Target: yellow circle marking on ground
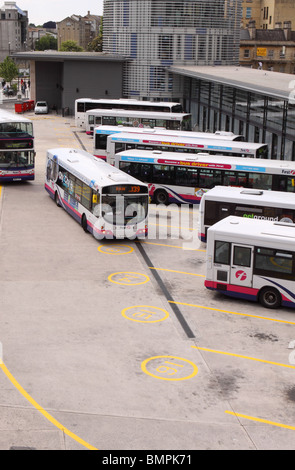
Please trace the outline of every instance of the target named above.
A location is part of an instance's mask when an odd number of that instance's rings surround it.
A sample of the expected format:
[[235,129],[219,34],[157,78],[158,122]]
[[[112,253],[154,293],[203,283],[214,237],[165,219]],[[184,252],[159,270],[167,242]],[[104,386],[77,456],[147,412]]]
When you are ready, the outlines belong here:
[[[150,281],[150,279],[147,275],[134,272],[116,272],[107,277],[109,281],[117,284],[126,285],[133,285],[131,286],[144,284]],[[112,279],[115,275],[119,278],[116,280]],[[141,279],[145,279],[138,282],[136,281],[140,279]]]
[[[165,320],[169,317],[169,313],[165,310],[161,308],[145,305],[141,305],[137,306],[134,306],[123,309],[121,313],[126,319],[141,323],[153,323],[160,322]],[[159,316],[160,311],[162,316],[159,318],[154,319],[155,316]],[[132,314],[132,309],[134,311]],[[164,316],[163,314],[164,311]]]
[[[121,245],[117,247],[115,246],[105,246],[101,245],[96,249],[100,252],[105,254],[118,255],[123,255],[132,253],[134,250],[133,248],[127,245]],[[127,251],[125,251],[125,248],[127,248]]]
[[[143,372],[155,378],[170,381],[178,381],[185,380],[189,379],[193,377],[197,374],[198,370],[197,366],[189,360],[180,357],[172,356],[154,356],[143,361],[141,367]],[[147,364],[155,359],[158,363],[156,370],[157,374],[164,374],[162,375],[157,375],[147,370]],[[186,373],[184,368],[188,365],[193,368],[193,372],[188,375],[184,376],[179,376],[180,375]],[[179,374],[178,377],[172,377],[174,375]],[[178,362],[174,362],[175,359]],[[163,361],[158,361],[161,359]]]

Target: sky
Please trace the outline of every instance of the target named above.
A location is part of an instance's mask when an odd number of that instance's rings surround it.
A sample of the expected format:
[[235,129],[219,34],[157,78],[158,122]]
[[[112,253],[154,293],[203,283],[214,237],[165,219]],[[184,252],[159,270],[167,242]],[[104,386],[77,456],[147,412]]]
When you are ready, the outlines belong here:
[[[28,12],[29,23],[32,23],[36,25],[42,25],[46,22],[51,21],[60,21],[69,16],[75,14],[83,16],[87,15],[89,10],[91,14],[102,15],[103,13],[103,0],[86,0],[85,3],[80,0],[15,0],[16,4],[20,9]],[[4,4],[4,0],[1,5]]]

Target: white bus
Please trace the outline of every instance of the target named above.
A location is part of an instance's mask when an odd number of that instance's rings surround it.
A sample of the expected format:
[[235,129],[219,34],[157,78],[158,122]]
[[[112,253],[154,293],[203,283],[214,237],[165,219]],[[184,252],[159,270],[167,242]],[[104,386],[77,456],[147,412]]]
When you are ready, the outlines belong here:
[[230,132],[218,131],[214,133],[197,132],[181,130],[171,130],[163,128],[138,128],[123,126],[106,126],[102,125],[94,128],[93,143],[93,154],[97,157],[106,160],[107,156],[107,139],[109,135],[122,133],[135,134],[153,135],[151,136],[160,135],[165,136],[165,138],[178,137],[193,139],[204,139],[228,141],[243,141],[244,137],[241,135],[236,135]]
[[253,301],[258,301],[266,308],[277,308],[281,306],[295,307],[295,224],[277,222],[230,216],[209,227],[207,234],[207,259],[205,285],[208,289],[217,291],[228,296]]
[[90,154],[82,150],[66,148],[56,148],[47,151],[47,159],[45,188],[57,205],[62,207],[81,224],[85,232],[89,231],[96,239],[109,238],[135,238],[145,237],[148,231],[147,222],[149,197],[148,186],[101,160],[96,159]]
[[201,241],[206,242],[206,236],[208,228],[224,218],[231,215],[258,220],[269,220],[271,221],[295,223],[295,194],[281,191],[273,191],[258,189],[230,187],[224,186],[216,186],[204,194],[200,203],[199,213],[200,217],[199,224],[199,237]]
[[123,110],[94,109],[86,112],[86,132],[88,135],[92,135],[95,127],[99,125],[124,126],[138,128],[151,128],[160,127],[173,130],[182,130],[191,131],[191,114],[183,113],[164,113],[158,112]]
[[205,154],[192,155],[184,153],[176,153],[133,149],[133,150],[121,152],[115,155],[115,166],[142,181],[149,184],[150,195],[156,203],[166,204],[170,202],[185,203],[199,203],[204,193],[217,185],[226,186],[234,186],[258,189],[265,189],[277,191],[295,192],[295,162],[289,161],[268,160],[222,156],[212,156]]
[[177,102],[165,102],[143,101],[132,99],[102,99],[80,98],[75,101],[75,123],[76,127],[80,127],[85,129],[85,124],[86,112],[92,109],[100,108],[101,109],[121,109],[139,111],[162,112],[182,113],[183,109],[181,104]]
[[113,164],[116,153],[135,148],[139,150],[154,150],[166,152],[180,152],[194,155],[198,153],[206,153],[212,155],[222,155],[245,158],[262,158],[267,159],[268,155],[268,145],[256,143],[218,140],[210,137],[206,138],[197,138],[193,139],[189,137],[160,135],[160,130],[156,135],[148,134],[129,134],[121,132],[118,134],[113,134],[108,137],[106,153],[108,163]]
[[14,113],[1,109],[0,112],[0,185],[2,182],[21,181],[29,181],[34,180],[35,175],[35,159],[34,140],[33,125],[32,121],[24,117],[16,115]]

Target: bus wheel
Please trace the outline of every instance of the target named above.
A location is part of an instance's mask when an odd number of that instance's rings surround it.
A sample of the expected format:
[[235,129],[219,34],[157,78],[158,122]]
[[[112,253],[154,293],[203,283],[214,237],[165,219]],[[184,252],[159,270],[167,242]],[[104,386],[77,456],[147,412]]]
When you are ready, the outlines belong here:
[[81,224],[84,231],[86,232],[88,231],[87,228],[87,219],[85,214],[83,214],[82,219],[82,220]]
[[261,290],[261,291],[259,295],[259,300],[262,305],[267,308],[273,308],[271,309],[278,308],[281,304],[281,296],[278,290],[274,288],[270,287],[266,287]]
[[169,200],[169,196],[167,192],[161,189],[159,190],[157,190],[154,195],[155,202],[158,204],[164,204],[164,205],[168,204]]
[[57,194],[57,190],[55,193],[55,197],[54,199],[57,206],[59,207],[61,206],[58,193]]

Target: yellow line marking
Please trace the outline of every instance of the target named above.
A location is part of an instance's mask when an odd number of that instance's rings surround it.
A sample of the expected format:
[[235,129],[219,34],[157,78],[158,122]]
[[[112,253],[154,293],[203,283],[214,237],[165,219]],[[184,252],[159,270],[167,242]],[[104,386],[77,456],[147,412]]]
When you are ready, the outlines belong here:
[[205,306],[187,303],[174,301],[168,301],[169,303],[173,303],[179,305],[187,306],[197,308],[205,309],[235,315],[249,317],[256,318],[261,320],[265,320],[287,324],[295,325],[295,322],[288,321],[270,318],[256,315],[246,314],[238,312],[234,312],[215,308],[211,307],[207,307]]
[[[184,248],[181,246],[176,246],[168,244],[164,244],[156,243],[152,242],[140,241],[140,243],[145,244],[155,245],[159,246],[163,246],[169,248],[174,248],[183,250]],[[193,249],[189,251],[193,251],[206,252],[206,250],[197,249]]]
[[185,272],[174,270],[162,268],[150,267],[149,268],[149,269],[153,269],[155,270],[171,272],[176,273],[189,275],[194,276],[201,277],[205,277],[205,275],[198,274]]
[[38,411],[49,421],[55,426],[62,431],[71,438],[76,441],[89,450],[98,450],[70,431],[66,428],[54,418],[39,405],[21,386],[6,367],[4,363],[0,359],[0,367],[4,373],[11,382],[16,388],[31,404]]
[[244,418],[250,420],[259,422],[288,429],[293,430],[295,430],[295,427],[293,426],[286,425],[279,423],[263,419],[245,415],[244,414],[236,413],[226,410],[225,413],[238,417]]
[[1,199],[2,187],[2,186],[0,186],[0,197]]
[[264,363],[288,368],[295,369],[295,366],[265,360],[237,354],[220,351],[207,348],[199,347],[195,346],[191,346],[191,347],[196,349],[215,353],[230,356],[241,358]]

